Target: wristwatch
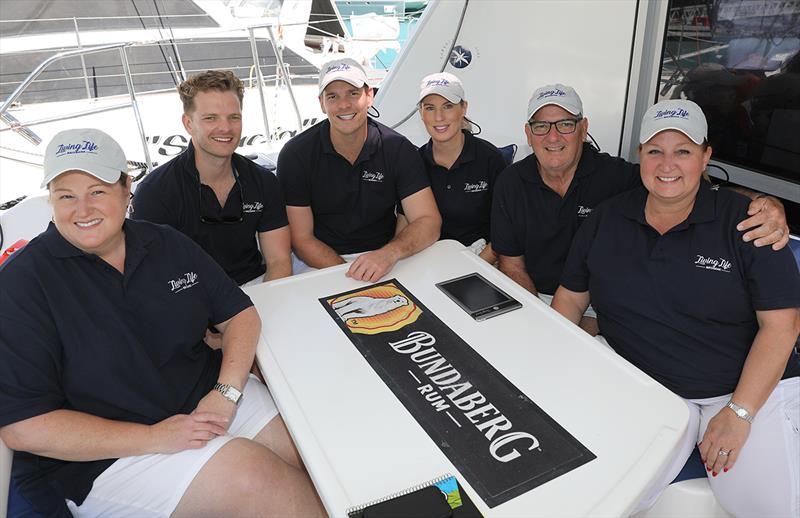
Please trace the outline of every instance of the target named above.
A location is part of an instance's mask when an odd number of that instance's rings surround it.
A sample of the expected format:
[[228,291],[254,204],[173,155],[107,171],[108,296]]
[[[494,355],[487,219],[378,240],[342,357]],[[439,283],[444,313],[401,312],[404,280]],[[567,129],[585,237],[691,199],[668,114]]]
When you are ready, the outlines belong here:
[[737,416],[738,417],[746,421],[751,424],[753,423],[754,417],[744,408],[738,405],[731,400],[727,404],[726,406],[734,411]]
[[227,384],[216,383],[213,388],[215,390],[221,393],[225,398],[238,405],[241,400],[242,396],[242,392],[237,389],[231,385]]

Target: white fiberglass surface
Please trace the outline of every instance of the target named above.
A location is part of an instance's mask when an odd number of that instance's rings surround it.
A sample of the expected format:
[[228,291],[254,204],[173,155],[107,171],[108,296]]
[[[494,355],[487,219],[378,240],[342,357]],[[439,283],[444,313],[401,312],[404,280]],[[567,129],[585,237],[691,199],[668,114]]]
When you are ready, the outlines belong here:
[[[520,147],[517,160],[530,153],[523,132],[528,99],[536,87],[558,82],[574,87],[582,98],[590,132],[603,150],[616,155],[619,149],[637,4],[634,0],[587,1],[553,0],[530,1],[498,0],[490,1],[472,0],[467,3],[462,26],[455,39],[458,57],[452,59],[449,53],[465,1],[447,1],[429,5],[421,21],[416,35],[407,45],[388,77],[376,101],[384,122],[391,125],[397,124],[415,109],[420,81],[425,75],[442,70],[456,74],[462,79],[469,104],[468,116],[483,128],[482,137],[499,146],[515,143]],[[416,113],[397,129],[419,144],[428,138]]]

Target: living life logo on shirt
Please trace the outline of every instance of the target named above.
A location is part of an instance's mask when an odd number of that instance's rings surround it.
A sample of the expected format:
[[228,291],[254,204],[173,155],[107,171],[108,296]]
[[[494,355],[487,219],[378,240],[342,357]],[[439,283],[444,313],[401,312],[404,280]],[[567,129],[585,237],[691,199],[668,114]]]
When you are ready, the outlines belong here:
[[190,288],[198,284],[198,274],[194,272],[187,272],[182,275],[176,279],[167,281],[173,294],[174,293],[177,293]]
[[577,212],[577,216],[581,218],[586,218],[590,215],[593,210],[593,209],[589,207],[585,207],[581,205],[578,205]]
[[243,213],[261,213],[263,210],[263,204],[257,201],[252,203],[243,203]]
[[468,193],[472,193],[483,192],[488,190],[488,183],[484,179],[476,183],[469,183],[465,182],[464,187],[464,192]]
[[698,268],[722,272],[727,273],[731,273],[732,264],[730,261],[721,257],[717,258],[709,257],[703,255],[697,254],[694,264]]
[[366,181],[376,183],[382,183],[384,178],[383,173],[379,172],[370,172],[365,169],[362,173],[362,181]]

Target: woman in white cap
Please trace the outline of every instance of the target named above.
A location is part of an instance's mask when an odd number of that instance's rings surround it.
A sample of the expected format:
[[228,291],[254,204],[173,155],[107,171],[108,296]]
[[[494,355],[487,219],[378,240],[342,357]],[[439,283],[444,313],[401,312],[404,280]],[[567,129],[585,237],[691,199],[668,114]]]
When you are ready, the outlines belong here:
[[600,331],[614,350],[686,401],[690,416],[689,425],[677,456],[639,508],[648,508],[682,468],[697,443],[707,470],[710,485],[722,507],[735,516],[797,516],[800,509],[800,486],[796,483],[800,464],[800,362],[793,346],[800,330],[800,274],[790,251],[755,247],[743,242],[735,224],[746,215],[749,199],[728,189],[716,190],[703,176],[712,151],[707,142],[707,123],[701,109],[689,100],[662,101],[646,111],[639,136],[642,186],[603,203],[582,226],[574,239],[552,307],[574,322],[578,322],[590,299],[597,312]]
[[[52,497],[42,515],[58,514],[66,505],[75,516],[289,516],[322,516],[324,512],[267,388],[249,374],[260,329],[260,319],[249,298],[195,242],[170,227],[126,219],[131,183],[122,149],[109,135],[95,129],[73,129],[56,134],[45,151],[43,187],[48,187],[54,222],[0,268],[0,438],[15,451],[12,480],[21,495],[42,506],[44,494]],[[222,331],[222,350],[213,350],[202,341],[209,324]]]
[[506,166],[503,157],[494,145],[473,135],[470,130],[471,125],[466,116],[468,106],[461,81],[452,74],[444,72],[426,76],[422,81],[418,104],[419,112],[430,139],[420,150],[437,204],[442,217],[441,239],[454,239],[469,247],[493,265],[497,260],[490,243],[490,218],[492,194],[496,177]]

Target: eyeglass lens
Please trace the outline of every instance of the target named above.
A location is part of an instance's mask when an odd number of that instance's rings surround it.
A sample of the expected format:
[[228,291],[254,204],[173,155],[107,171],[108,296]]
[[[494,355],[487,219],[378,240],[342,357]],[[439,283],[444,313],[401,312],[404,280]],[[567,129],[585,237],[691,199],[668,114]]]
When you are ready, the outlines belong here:
[[534,135],[541,136],[548,134],[552,126],[555,126],[557,131],[562,134],[569,134],[574,133],[577,127],[578,119],[564,119],[555,122],[543,121],[532,121],[529,123],[531,130]]

